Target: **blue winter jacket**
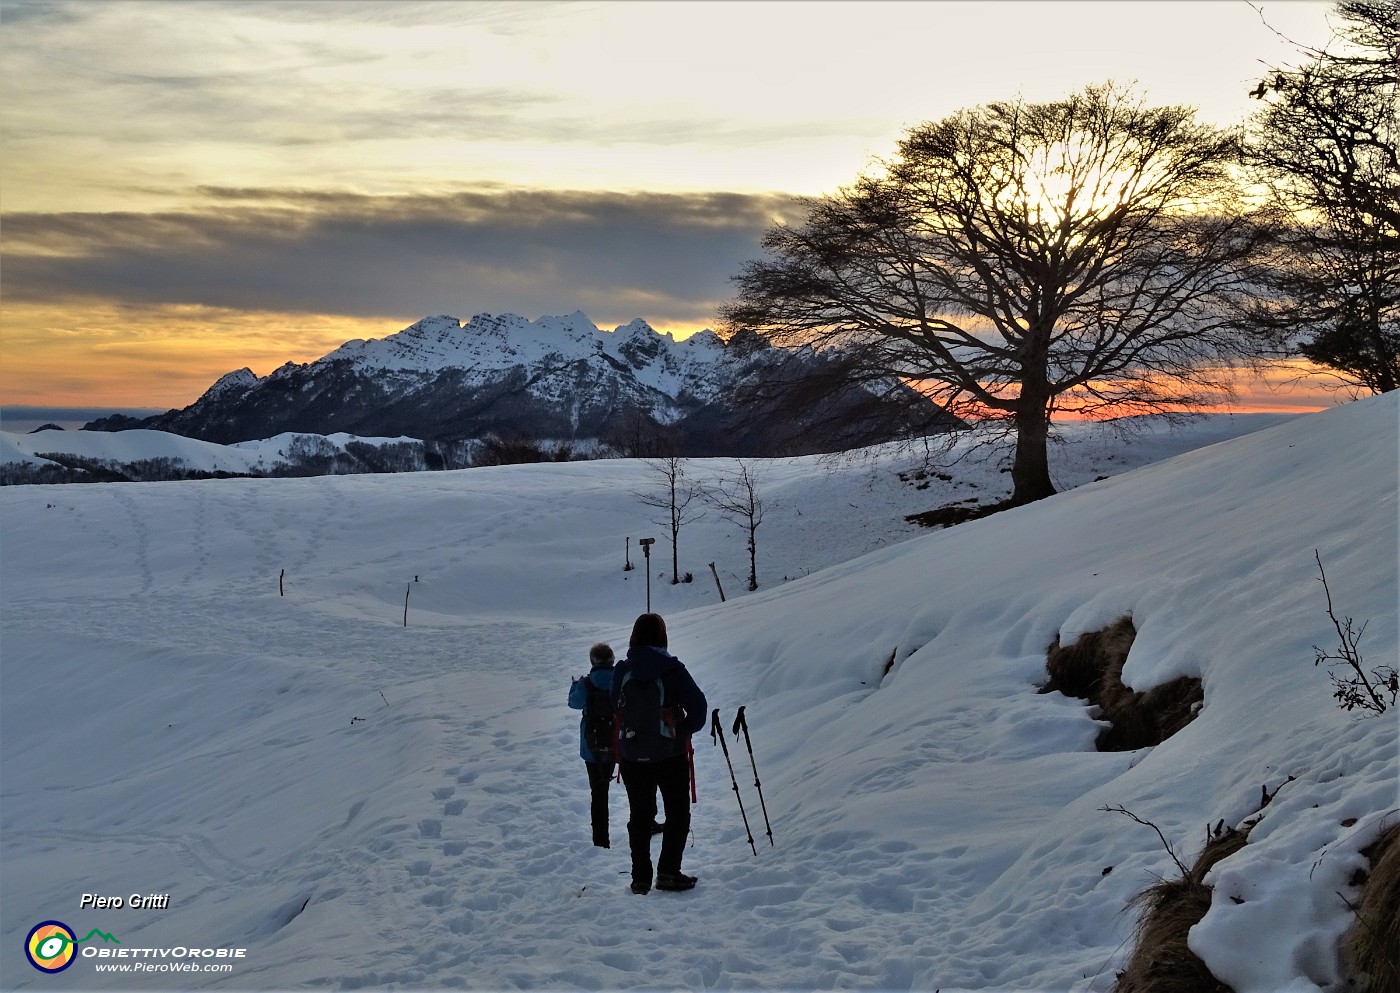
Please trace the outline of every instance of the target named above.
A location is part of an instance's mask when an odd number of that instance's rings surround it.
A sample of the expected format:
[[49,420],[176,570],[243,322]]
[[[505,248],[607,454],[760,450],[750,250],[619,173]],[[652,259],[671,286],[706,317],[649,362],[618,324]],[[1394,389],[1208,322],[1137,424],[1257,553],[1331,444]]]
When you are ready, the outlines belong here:
[[[571,683],[568,699],[568,706],[573,709],[583,710],[587,699],[588,691],[587,683],[591,681],[595,687],[609,693],[610,699],[614,669],[607,667],[598,667],[592,669],[588,675]],[[590,763],[600,761],[588,747],[584,731],[584,719],[580,718],[580,753],[583,760]]]
[[[671,705],[678,705],[685,714],[677,725],[681,740],[688,738],[705,727],[708,721],[707,700],[682,662],[664,649],[647,646],[629,647],[626,658],[617,664],[613,671],[611,695],[616,708],[618,691],[626,674],[630,671],[635,679],[660,679],[664,688],[665,698]],[[678,746],[677,754],[683,754],[683,746]]]

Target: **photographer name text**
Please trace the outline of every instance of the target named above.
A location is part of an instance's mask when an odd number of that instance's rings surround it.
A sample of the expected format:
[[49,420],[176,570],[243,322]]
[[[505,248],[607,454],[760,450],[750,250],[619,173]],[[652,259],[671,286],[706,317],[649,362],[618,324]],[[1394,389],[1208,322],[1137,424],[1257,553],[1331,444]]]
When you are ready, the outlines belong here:
[[126,897],[118,896],[109,897],[88,893],[83,893],[80,900],[80,909],[116,909],[161,910],[169,909],[170,894],[132,894]]

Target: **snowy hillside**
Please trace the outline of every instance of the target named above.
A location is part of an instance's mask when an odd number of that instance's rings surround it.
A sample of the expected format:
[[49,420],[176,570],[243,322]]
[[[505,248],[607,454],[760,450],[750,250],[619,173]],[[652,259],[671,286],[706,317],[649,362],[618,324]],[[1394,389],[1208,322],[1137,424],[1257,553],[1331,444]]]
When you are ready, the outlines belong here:
[[[423,469],[423,444],[411,438],[362,438],[341,433],[328,436],[286,433],[262,440],[223,445],[155,430],[137,429],[116,432],[45,430],[24,434],[0,433],[0,478],[4,478],[4,467],[45,464],[59,466],[47,455],[80,466],[95,465],[131,474],[144,465],[159,463],[168,467],[166,475],[175,472],[201,474],[270,475],[285,471],[316,458],[336,457],[345,458],[352,447],[382,451],[401,449],[412,451],[411,469]],[[83,469],[77,468],[71,473],[83,482]]]
[[[411,438],[366,438],[340,433],[327,436],[289,432],[265,439],[222,445],[161,431],[139,429],[113,432],[45,430],[24,434],[0,432],[0,479],[4,479],[4,467],[49,463],[43,456],[66,456],[119,470],[161,461],[190,473],[208,474],[279,475],[328,453],[349,465],[334,471],[365,471],[364,461],[347,454],[352,450],[365,454],[366,449],[382,452],[385,462],[397,457],[411,472],[426,469],[424,443]],[[1276,424],[1288,415],[1248,414],[1244,415],[1207,415],[1176,426],[1145,419],[1131,433],[1131,444],[1117,442],[1112,427],[1084,422],[1059,425],[1055,465],[1058,487],[1065,488]],[[984,471],[990,459],[962,463],[957,475],[966,490],[970,483],[996,488],[983,496],[995,499],[1002,495],[995,464],[989,474]],[[972,437],[961,443],[964,450],[975,450],[977,439]],[[914,510],[929,509],[929,499],[920,502]]]
[[[0,987],[7,989],[586,988],[1107,990],[1130,949],[1132,896],[1174,867],[1153,831],[1101,808],[1120,805],[1153,822],[1188,859],[1212,825],[1255,815],[1262,786],[1277,793],[1243,849],[1212,870],[1216,898],[1191,945],[1237,991],[1337,989],[1337,950],[1361,850],[1398,817],[1395,715],[1365,719],[1338,710],[1311,648],[1332,638],[1313,550],[1323,558],[1338,611],[1368,622],[1361,647],[1377,663],[1397,658],[1397,402],[1393,395],[1291,420],[947,531],[915,533],[902,519],[912,497],[931,506],[974,492],[962,480],[914,479],[911,462],[889,453],[833,472],[813,458],[766,466],[773,515],[759,532],[761,591],[739,596],[743,538],[714,513],[681,532],[681,565],[697,582],[670,586],[653,552],[652,605],[669,618],[672,644],[726,722],[745,704],[775,844],[769,847],[744,749],[729,741],[758,852],[751,853],[721,750],[697,738],[698,804],[684,866],[702,880],[691,894],[630,894],[625,849],[590,846],[587,788],[566,690],[600,637],[620,648],[646,594],[643,573],[623,571],[624,538],[657,532],[633,494],[653,484],[643,463],[611,461],[381,476],[11,488],[0,491],[0,846]],[[1204,680],[1198,719],[1157,747],[1112,754],[1092,750],[1098,726],[1080,700],[1040,693],[1047,647],[1128,614],[1139,631],[1123,676],[1139,690],[1184,673]],[[99,973],[98,930],[129,948],[246,949],[226,973]],[[87,949],[61,977],[42,976],[16,951],[44,920],[65,921]],[[82,895],[169,894],[168,907],[84,908]],[[707,578],[717,561],[731,601],[721,604]],[[627,815],[620,787],[612,801],[615,840]],[[704,459],[693,471],[715,476],[730,463]]]
[[23,461],[39,461],[42,454],[63,454],[115,464],[127,464],[145,460],[164,459],[176,460],[190,469],[211,472],[221,470],[240,473],[253,472],[258,467],[260,454],[158,431],[138,430],[111,433],[82,431],[42,430],[28,434],[0,434],[0,464]]

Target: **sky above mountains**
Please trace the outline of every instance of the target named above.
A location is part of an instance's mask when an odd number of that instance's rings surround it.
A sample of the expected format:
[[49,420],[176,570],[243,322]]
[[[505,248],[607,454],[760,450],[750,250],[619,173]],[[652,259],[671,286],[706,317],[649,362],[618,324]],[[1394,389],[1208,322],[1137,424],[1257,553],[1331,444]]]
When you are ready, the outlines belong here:
[[679,337],[713,324],[735,274],[774,219],[797,216],[794,200],[847,183],[916,123],[1006,97],[1051,101],[1094,81],[1136,81],[1151,102],[1192,104],[1211,123],[1236,124],[1251,110],[1247,92],[1267,66],[1299,61],[1296,43],[1325,42],[1328,4],[1296,2],[712,2],[90,3],[0,2],[0,207],[3,211],[0,403],[183,407],[228,369],[313,360],[351,337],[383,337],[428,314],[519,313],[531,318],[581,309],[605,327],[640,317]]

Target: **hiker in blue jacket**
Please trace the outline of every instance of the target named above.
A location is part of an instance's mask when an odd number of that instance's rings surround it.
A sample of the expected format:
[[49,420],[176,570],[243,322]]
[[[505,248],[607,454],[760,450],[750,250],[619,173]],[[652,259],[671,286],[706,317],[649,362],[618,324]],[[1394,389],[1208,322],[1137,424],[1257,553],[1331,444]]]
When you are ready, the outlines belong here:
[[[612,712],[611,693],[615,659],[613,649],[606,643],[598,643],[591,648],[589,654],[591,669],[585,676],[572,678],[567,705],[573,709],[586,711],[580,721],[580,754],[586,766],[591,798],[590,809],[593,844],[598,847],[609,848],[609,815],[608,800],[609,786],[615,766],[615,757],[611,749],[611,741],[605,749],[601,741],[595,740],[596,750],[589,745],[589,724],[595,715],[584,709],[588,701],[590,687],[605,694],[606,716],[610,719]],[[609,729],[603,736],[610,739],[611,733]],[[611,719],[606,722],[606,728],[611,729]]]
[[649,839],[657,808],[655,795],[660,792],[666,815],[654,884],[658,890],[689,890],[698,880],[681,872],[683,852],[690,828],[693,769],[692,734],[703,729],[707,720],[707,699],[679,659],[669,653],[665,621],[659,614],[647,613],[636,618],[627,655],[613,670],[611,691],[618,718],[618,760],[629,803],[628,833],[632,864],[632,892],[648,894],[654,881]]

